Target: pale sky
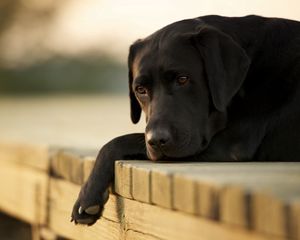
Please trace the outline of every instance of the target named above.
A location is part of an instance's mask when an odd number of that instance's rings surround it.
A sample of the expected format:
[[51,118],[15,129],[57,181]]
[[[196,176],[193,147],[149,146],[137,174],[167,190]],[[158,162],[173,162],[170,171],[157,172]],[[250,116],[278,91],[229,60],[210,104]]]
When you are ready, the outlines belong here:
[[[23,26],[16,26],[9,31],[5,39],[6,47],[2,50],[3,56],[14,61],[19,58],[24,60],[24,55],[28,58],[28,51],[32,53],[32,58],[36,55],[51,55],[53,52],[64,55],[76,55],[85,52],[104,51],[117,57],[121,62],[125,62],[129,45],[137,39],[147,36],[156,30],[172,22],[187,18],[191,18],[203,15],[214,14],[229,16],[241,16],[250,14],[254,14],[273,17],[281,17],[300,20],[300,0],[294,0],[222,0],[174,0],[170,1],[156,0],[147,1],[139,0],[65,0],[64,4],[60,7],[54,20],[46,29],[29,29]],[[40,0],[22,0],[38,7],[43,7]],[[45,2],[56,1],[54,0],[42,0]],[[34,48],[38,44],[40,48]]]

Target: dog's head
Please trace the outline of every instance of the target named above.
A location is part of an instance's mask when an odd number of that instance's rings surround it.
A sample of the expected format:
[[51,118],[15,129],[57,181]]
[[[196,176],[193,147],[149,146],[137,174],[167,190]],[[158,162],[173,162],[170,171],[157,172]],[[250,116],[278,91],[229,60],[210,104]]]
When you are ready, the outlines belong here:
[[131,118],[134,123],[138,123],[142,109],[146,116],[147,125],[145,134],[148,157],[153,160],[165,158],[177,158],[190,156],[202,152],[209,144],[213,136],[226,127],[226,110],[231,100],[240,88],[246,76],[249,65],[249,60],[244,50],[229,36],[214,28],[207,26],[197,19],[192,19],[174,23],[156,32],[143,40],[139,40],[131,46],[128,60],[129,66],[129,85],[131,105]]

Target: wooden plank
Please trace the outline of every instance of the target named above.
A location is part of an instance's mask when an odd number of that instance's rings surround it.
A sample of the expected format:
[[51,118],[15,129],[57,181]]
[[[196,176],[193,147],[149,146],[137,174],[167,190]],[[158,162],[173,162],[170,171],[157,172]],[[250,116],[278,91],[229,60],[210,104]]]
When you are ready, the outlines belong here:
[[[218,188],[217,195],[219,200],[216,208],[219,212],[217,215],[221,221],[228,224],[237,225],[244,227],[252,227],[258,231],[280,236],[288,236],[287,225],[289,221],[286,212],[286,204],[290,198],[299,194],[300,188],[300,176],[287,173],[286,174],[280,173],[275,173],[264,174],[263,172],[257,173],[240,171],[237,173],[220,173],[216,176],[211,172],[198,174],[193,177],[193,173],[187,175],[186,181],[190,178],[202,184],[202,188],[208,182],[217,184]],[[196,195],[200,197],[195,201],[201,203],[201,193],[197,191],[201,190],[201,187],[196,189]],[[181,200],[180,198],[175,198],[174,202]],[[189,194],[194,193],[191,189]],[[184,211],[188,212],[187,206]],[[180,187],[185,189],[186,185]]]
[[[286,209],[286,204],[290,198],[300,193],[300,163],[213,163],[177,164],[154,164],[147,162],[143,164],[136,162],[131,162],[131,168],[136,169],[139,174],[132,183],[137,182],[140,178],[149,179],[148,173],[150,169],[150,181],[141,181],[145,191],[142,196],[137,197],[142,201],[152,202],[157,205],[169,208],[174,208],[178,210],[206,217],[212,219],[218,219],[227,224],[239,226],[245,228],[252,227],[258,231],[273,235],[283,236],[285,237],[289,235],[287,226],[291,220],[287,218]],[[150,195],[150,201],[147,195],[149,183],[151,188]],[[273,218],[268,218],[271,211]],[[281,196],[286,196],[283,200]]]
[[191,240],[217,240],[221,239],[228,240],[264,240],[268,239],[271,240],[284,239],[277,237],[259,234],[237,227],[232,227],[213,221],[186,214],[176,211],[174,211],[156,206],[138,202],[124,198],[124,202],[126,221],[127,228],[136,230],[136,231],[145,233],[160,238],[168,240],[184,239]]
[[157,167],[153,162],[144,160],[143,161],[135,160],[124,160],[120,161],[116,161],[115,166],[115,191],[120,195],[127,198],[133,199],[135,194],[135,199],[145,202],[150,202],[151,194],[150,187],[151,181],[151,177],[150,175],[151,169]]
[[72,183],[62,180],[51,178],[50,183],[49,224],[50,228],[56,233],[61,236],[72,239],[79,240],[101,239],[110,240],[114,240],[119,239],[121,229],[120,228],[119,220],[118,211],[116,207],[116,199],[111,196],[109,202],[107,203],[103,214],[105,216],[98,223],[90,227],[80,225],[76,225],[72,222],[70,222],[71,211],[74,203],[77,197],[80,187]]
[[116,161],[115,166],[115,182],[114,186],[116,193],[126,198],[130,198],[131,199],[133,198],[132,193],[132,173],[131,164],[126,161]]
[[46,227],[40,227],[39,230],[40,238],[43,240],[57,240],[58,238],[58,236],[51,230]]
[[135,231],[131,230],[127,230],[124,237],[124,240],[161,240],[161,238],[158,238],[150,235]]
[[151,198],[151,192],[150,169],[133,166],[132,169],[132,193],[133,199],[149,203],[152,201]]
[[96,159],[94,158],[96,157],[85,157],[83,163],[83,182],[86,182],[95,164]]
[[196,211],[196,215],[199,215],[206,218],[211,219],[217,220],[220,218],[219,215],[219,205],[220,191],[220,187],[219,185],[212,182],[207,182],[204,181],[200,182],[196,182],[196,203],[195,207]]
[[47,146],[45,145],[22,143],[18,143],[6,142],[1,141],[0,144],[0,162],[5,161],[17,163],[21,165],[25,165],[31,167],[36,168],[43,171],[47,171],[49,167],[49,150]]
[[189,163],[173,164],[169,162],[159,163],[154,163],[151,161],[147,161],[126,161],[125,164],[130,164],[132,171],[132,189],[133,199],[148,203],[153,203],[162,206],[170,208],[172,204],[171,181],[172,176],[167,174],[172,170],[176,169],[181,170],[190,165]]
[[51,159],[51,171],[53,175],[61,177],[65,179],[74,183],[81,184],[83,183],[83,160],[81,157],[70,152],[67,152],[63,150],[59,150]]
[[71,223],[69,219],[70,209],[69,211],[52,207],[50,215],[51,220],[50,225],[53,230],[54,231],[61,236],[69,239],[80,240],[88,240],[93,239],[98,240],[96,239],[103,240],[101,239],[110,240],[115,240],[119,239],[120,232],[119,225],[120,224],[110,221],[103,218],[99,223],[89,227],[81,225],[74,225],[74,223]]
[[[50,203],[53,204],[58,201],[63,205],[59,205],[63,208],[67,211],[68,211],[69,217],[70,219],[71,217],[71,213],[69,210],[71,210],[75,201],[76,200],[80,190],[80,186],[65,180],[55,178],[51,177],[53,178],[50,178],[50,191],[49,189],[50,194],[49,199],[50,197]],[[104,212],[103,213],[104,217],[111,220],[115,222],[119,222],[120,220],[120,216],[118,212],[115,208],[117,204],[117,199],[115,195],[110,195],[109,199],[110,199],[108,203],[105,206]]]
[[173,208],[174,204],[173,203],[173,177],[172,172],[167,170],[168,169],[157,169],[156,171],[152,171],[151,174],[151,195],[152,201],[153,203],[163,207],[169,208]]
[[[132,180],[132,186],[139,186],[141,182],[146,183],[143,186],[145,196],[142,196],[142,192],[140,191],[136,199],[143,201],[149,201],[149,196],[151,196],[154,203],[158,205],[170,208],[175,207],[176,209],[197,214],[202,211],[202,214],[211,216],[216,215],[214,208],[210,208],[212,212],[206,213],[204,209],[198,209],[198,205],[205,207],[201,204],[190,202],[191,199],[194,199],[198,192],[193,189],[194,184],[185,178],[190,174],[204,174],[213,176],[220,173],[226,172],[230,173],[231,172],[247,171],[249,169],[255,172],[259,167],[259,172],[271,171],[267,168],[271,165],[261,164],[257,166],[247,163],[239,163],[235,164],[229,163],[157,163],[137,161],[130,162],[125,160],[124,165],[131,164],[132,167],[136,167],[135,174],[139,174],[139,179],[136,181]],[[185,184],[185,187],[177,186],[179,187],[173,186],[174,194],[172,189],[170,189],[172,185],[172,176],[175,172],[177,174],[180,173],[186,173],[183,178],[176,177],[175,181],[175,185],[180,184]],[[215,188],[209,188],[205,185],[198,190],[204,192],[210,189],[211,194],[207,196],[211,199],[216,197],[217,193]],[[283,167],[289,170],[295,170],[299,171],[299,166],[294,164],[288,164]],[[282,165],[275,164],[272,168],[276,173],[282,171]],[[151,187],[150,193],[147,192],[148,186],[147,182],[151,183]],[[175,196],[184,196],[187,198],[178,198]],[[187,201],[191,203],[188,206],[186,203]],[[149,182],[149,170],[150,172],[150,181]],[[172,206],[172,201],[174,201],[174,206]],[[181,191],[185,191],[184,195]]]
[[[153,177],[151,173],[153,169],[159,169],[163,168],[165,164],[154,164],[150,161],[141,161],[131,160],[129,161],[120,161],[116,163],[115,168],[116,175],[115,184],[116,192],[122,196],[128,198],[135,199],[143,202],[152,203],[152,195],[153,189],[156,189],[156,187],[152,189],[152,183],[153,185],[152,179]],[[156,201],[158,197],[156,195],[154,201]],[[155,180],[154,184],[158,184]]]
[[285,206],[283,202],[271,195],[262,192],[262,194],[256,193],[252,197],[252,204],[251,202],[252,207],[251,211],[253,222],[253,228],[257,231],[265,233],[271,233],[278,236],[286,236],[288,235],[286,227],[287,227],[286,223],[286,219]]
[[95,155],[95,151],[93,150],[77,149],[60,149],[54,154],[53,155],[51,159],[51,170],[53,175],[61,177],[67,180],[77,184],[83,184],[84,180],[84,161],[85,157],[87,157]]
[[29,167],[25,167],[16,163],[9,163],[3,160],[0,164],[0,175],[3,180],[0,183],[1,194],[0,201],[0,207],[1,211],[5,212],[12,216],[32,224],[46,224],[47,195],[48,185],[48,177],[46,173]]
[[299,198],[290,202],[289,207],[290,226],[289,227],[290,238],[294,240],[300,240],[300,202]]
[[175,175],[174,178],[174,191],[173,189],[174,194],[173,198],[174,204],[174,208],[188,213],[196,213],[196,208],[197,200],[198,196],[196,196],[196,181],[195,181],[184,176],[184,177],[180,175]]
[[179,240],[183,239],[192,240],[217,240],[221,239],[228,240],[283,240],[283,238],[279,238],[272,236],[264,235],[249,231],[236,227],[231,227],[212,221],[175,211],[121,197],[110,195],[110,199],[105,207],[104,216],[93,227],[76,226],[68,221],[70,218],[70,212],[79,190],[79,186],[75,185],[64,180],[55,179],[51,179],[50,190],[50,227],[57,233],[65,237],[73,239],[137,239],[154,240],[158,239],[171,240]]
[[[243,227],[247,228],[250,226],[249,211],[249,203],[247,198],[248,196],[247,191],[242,187],[238,185],[226,185],[219,189],[219,207],[218,205],[219,211],[219,219],[223,222],[229,224]],[[201,199],[198,200],[201,201]]]
[[231,224],[239,225],[244,227],[248,227],[247,209],[244,190],[242,187],[237,186],[223,185],[227,182],[223,179],[227,178],[227,174],[217,177],[212,173],[208,173],[206,169],[199,169],[195,174],[195,169],[192,171],[188,171],[177,174],[174,175],[174,207],[179,210],[213,219],[220,219],[224,222]]
[[[179,190],[180,186],[177,188],[174,187],[174,180],[173,175],[178,172],[184,172],[191,171],[193,163],[184,162],[176,163],[167,162],[161,163],[156,163],[154,164],[150,162],[148,167],[151,167],[151,192],[152,202],[160,206],[173,209],[181,206],[174,206],[174,192],[178,197],[181,193],[175,192],[175,190]],[[191,186],[185,186],[190,189],[191,189]],[[190,203],[191,206],[194,203]],[[180,189],[183,191],[185,189]],[[190,199],[194,198],[192,196]],[[179,184],[179,181],[176,182]],[[185,203],[180,204],[184,205]]]
[[289,235],[289,228],[287,227],[290,221],[287,211],[287,204],[290,200],[292,198],[300,194],[300,180],[298,176],[290,176],[288,173],[284,175],[278,174],[272,175],[268,174],[264,175],[257,174],[251,177],[251,178],[244,176],[243,179],[238,178],[231,182],[231,185],[225,187],[226,191],[222,190],[220,202],[220,219],[225,222],[233,224],[239,224],[239,220],[243,224],[252,228],[259,232],[285,237]]
[[[161,164],[156,164],[152,167],[151,176],[151,194],[153,203],[163,207],[184,210],[185,212],[192,213],[195,211],[195,184],[190,179],[186,181],[179,177],[175,179],[174,175],[178,173],[189,173],[195,171],[194,163],[163,163]],[[176,183],[179,186],[175,186]],[[189,202],[189,204],[185,203]]]

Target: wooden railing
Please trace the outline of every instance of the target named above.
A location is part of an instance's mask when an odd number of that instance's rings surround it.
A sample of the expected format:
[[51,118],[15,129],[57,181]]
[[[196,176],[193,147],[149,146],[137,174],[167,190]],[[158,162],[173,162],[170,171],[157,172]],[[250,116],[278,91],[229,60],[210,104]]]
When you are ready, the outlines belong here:
[[130,240],[162,240],[191,239],[218,240],[222,239],[237,240],[248,240],[285,239],[300,240],[300,163],[154,163],[146,161],[118,161],[115,166],[115,182],[101,219],[94,225],[90,227],[75,225],[69,221],[73,204],[77,197],[81,184],[85,181],[91,170],[95,161],[96,151],[86,151],[75,149],[52,148],[44,145],[18,144],[1,142],[0,147],[0,211],[32,225],[34,239],[43,239],[48,240],[63,237],[69,239],[88,240],[93,239],[114,240],[119,239]]

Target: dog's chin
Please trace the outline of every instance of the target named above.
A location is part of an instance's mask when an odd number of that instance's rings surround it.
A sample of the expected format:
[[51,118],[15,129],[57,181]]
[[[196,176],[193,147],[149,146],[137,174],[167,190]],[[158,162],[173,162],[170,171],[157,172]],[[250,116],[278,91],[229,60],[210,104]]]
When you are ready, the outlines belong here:
[[193,154],[182,154],[182,152],[180,153],[172,153],[164,151],[151,149],[152,148],[148,148],[147,151],[148,158],[153,161],[166,161],[170,160],[172,161],[178,159],[188,157],[186,156],[195,155]]
[[156,151],[149,149],[147,149],[147,154],[149,159],[153,161],[159,161],[165,159],[166,159],[165,153],[164,155],[161,151]]
[[208,145],[207,141],[206,143],[201,145],[202,146],[197,146],[193,148],[185,149],[185,152],[184,150],[178,151],[178,149],[173,149],[171,152],[171,149],[167,149],[153,148],[151,146],[147,145],[147,155],[150,160],[155,161],[166,161],[170,160],[172,161],[180,159],[184,159],[197,155],[201,154],[207,149]]

